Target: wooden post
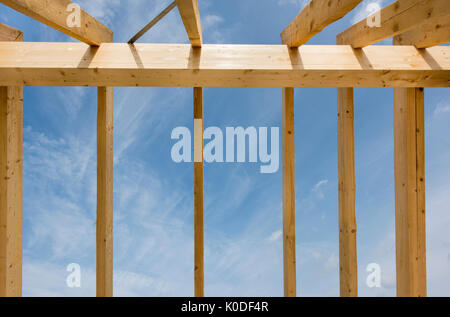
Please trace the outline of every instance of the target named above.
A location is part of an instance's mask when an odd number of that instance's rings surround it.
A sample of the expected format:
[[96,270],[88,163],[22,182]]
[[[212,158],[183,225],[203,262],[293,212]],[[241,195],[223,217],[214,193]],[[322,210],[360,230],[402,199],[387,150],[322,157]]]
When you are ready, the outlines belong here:
[[98,107],[97,130],[97,269],[97,297],[113,297],[113,88],[105,87],[98,87]]
[[357,274],[356,226],[355,205],[355,174],[354,151],[354,93],[353,88],[338,88],[338,164],[339,186],[339,251],[340,259],[339,263],[340,275],[340,295],[343,297],[356,297],[358,293]]
[[396,256],[397,296],[404,297],[410,296],[418,297],[427,296],[426,283],[426,239],[425,216],[425,174],[424,169],[425,165],[424,144],[424,88],[395,88],[394,93],[394,121],[395,143],[395,178],[396,208]]
[[294,88],[283,88],[283,112],[282,116],[283,126],[283,203],[283,242],[284,276],[284,295],[287,297],[296,297],[296,266],[295,243],[295,160],[294,115]]
[[[113,87],[97,87],[98,100],[97,129],[97,217],[96,246],[97,250],[96,269],[96,291],[97,297],[113,297],[113,167],[114,163],[113,142],[113,124],[114,120],[113,91]],[[113,34],[109,29],[107,34],[101,37],[102,43],[113,43]]]
[[[22,293],[22,210],[23,156],[23,87],[0,87],[0,297],[20,297]],[[0,24],[0,41],[23,41],[23,35],[21,31]]]
[[195,261],[194,277],[195,291],[195,297],[204,297],[204,223],[203,174],[203,88],[195,87],[194,90],[194,219]]

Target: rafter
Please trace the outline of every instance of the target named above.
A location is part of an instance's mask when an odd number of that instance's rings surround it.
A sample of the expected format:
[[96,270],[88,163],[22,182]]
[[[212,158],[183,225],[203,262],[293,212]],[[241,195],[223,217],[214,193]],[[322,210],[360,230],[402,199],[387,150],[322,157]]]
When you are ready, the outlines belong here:
[[0,2],[26,15],[51,27],[59,31],[90,45],[97,45],[108,42],[112,42],[114,33],[101,23],[84,11],[80,9],[80,27],[72,27],[68,26],[67,20],[71,12],[69,7],[72,3],[72,1],[66,0],[0,0]]
[[367,23],[366,18],[338,35],[338,42],[352,45],[355,48],[361,48],[394,36],[420,26],[430,21],[444,18],[445,16],[450,14],[450,2],[447,0],[399,0],[380,10],[380,27],[374,27]]
[[133,44],[147,32],[162,19],[177,6],[175,1],[171,2],[166,8],[151,21],[135,35],[128,41],[129,44]]
[[7,25],[0,23],[0,41],[22,41],[23,39],[23,32],[17,29],[11,27]]
[[312,0],[288,26],[281,34],[283,44],[286,44],[291,47],[299,47],[307,42],[316,34],[322,31],[328,25],[338,20],[344,16],[359,4],[363,0]]
[[414,45],[418,48],[426,48],[450,42],[450,14],[443,18],[436,19],[416,29],[411,30],[402,34],[397,35],[394,39],[394,43],[401,45]]
[[201,22],[198,5],[198,0],[176,0],[177,5],[183,22],[185,27],[192,46],[197,47],[201,47],[203,43],[202,29]]

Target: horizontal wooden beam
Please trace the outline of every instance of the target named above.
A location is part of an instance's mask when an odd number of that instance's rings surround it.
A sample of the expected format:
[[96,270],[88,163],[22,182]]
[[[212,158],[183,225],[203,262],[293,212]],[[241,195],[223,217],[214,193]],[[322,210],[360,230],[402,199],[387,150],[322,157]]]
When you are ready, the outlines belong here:
[[67,23],[71,14],[76,14],[76,11],[69,6],[73,4],[71,0],[0,0],[0,2],[26,15],[51,27],[59,31],[90,45],[98,45],[107,42],[112,42],[114,33],[101,23],[84,11],[80,10],[80,21],[79,25],[72,26]]
[[203,39],[201,21],[200,17],[198,4],[198,0],[176,0],[177,5],[183,22],[185,27],[192,46],[197,47],[201,47]]
[[353,49],[348,45],[303,46],[298,49],[290,49],[284,45],[205,45],[201,48],[193,48],[189,45],[177,44],[139,44],[135,45],[107,43],[97,47],[90,47],[81,43],[25,43],[5,42],[0,44],[0,85],[33,86],[108,86],[223,87],[450,87],[450,47],[440,46],[419,50],[412,46],[370,46],[363,49]]
[[435,20],[442,19],[450,13],[450,0],[399,0],[380,10],[380,26],[378,27],[372,25],[365,19],[354,25],[337,36],[338,42],[350,44],[355,48],[361,48],[394,36],[420,26],[430,21]]
[[420,27],[395,36],[394,40],[394,44],[403,45],[414,45],[418,48],[426,48],[450,42],[450,14],[444,18],[435,19],[431,21]]
[[4,24],[0,23],[0,41],[22,41],[23,39],[23,32],[19,30]]
[[322,31],[327,26],[338,20],[344,16],[359,4],[363,0],[312,0],[286,28],[281,34],[282,42],[291,47],[299,47],[307,42],[316,34]]

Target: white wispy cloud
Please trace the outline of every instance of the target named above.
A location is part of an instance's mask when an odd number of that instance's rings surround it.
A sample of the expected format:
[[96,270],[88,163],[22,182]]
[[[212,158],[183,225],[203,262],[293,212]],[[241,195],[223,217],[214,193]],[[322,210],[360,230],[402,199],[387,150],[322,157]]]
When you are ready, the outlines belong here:
[[322,180],[315,184],[311,191],[314,193],[316,193],[319,199],[324,199],[324,194],[322,190],[322,187],[328,184],[328,180]]
[[450,103],[446,102],[439,102],[434,110],[433,114],[434,116],[438,116],[444,114],[450,113]]
[[272,242],[276,241],[281,238],[282,234],[282,230],[276,230],[278,231],[274,231],[267,239],[268,242]]
[[122,13],[121,8],[123,5],[120,0],[94,0],[96,1],[88,0],[77,0],[76,3],[78,3],[82,9],[92,16],[100,21],[104,24],[108,26],[110,25],[114,25],[115,19],[117,15]]
[[204,17],[202,23],[203,21],[203,26],[206,28],[213,27],[225,21],[224,20],[221,16],[220,16],[213,14],[209,14]]
[[366,0],[359,4],[359,5],[353,13],[351,20],[351,24],[355,24],[362,20],[367,18],[367,17],[373,13],[373,12],[369,10],[371,8],[377,6],[381,8],[385,5],[387,1],[385,0]]
[[[94,192],[95,198],[95,186],[84,186],[95,180],[95,164],[91,156],[88,170],[83,168],[86,158],[82,155],[78,155],[79,147],[78,143],[52,139],[41,133],[36,133],[29,129],[25,146],[26,165],[25,174],[25,193],[27,198],[25,207],[26,235],[23,253],[29,257],[24,260],[25,267],[24,280],[30,281],[25,284],[24,293],[32,296],[37,294],[46,295],[73,295],[61,281],[68,273],[64,271],[67,264],[73,262],[81,264],[83,269],[83,281],[89,281],[95,268],[95,201],[89,200],[89,193]],[[119,173],[115,190],[116,205],[115,210],[116,241],[115,252],[117,272],[117,293],[124,296],[139,295],[167,296],[171,294],[190,295],[187,288],[183,290],[177,286],[178,282],[191,276],[192,266],[193,238],[186,224],[186,217],[193,212],[179,210],[191,205],[192,199],[169,184],[164,184],[159,177],[147,172],[143,165],[123,161],[127,173]],[[91,297],[92,288],[83,286],[76,294]],[[45,260],[36,260],[36,250],[47,255]],[[180,265],[177,256],[183,259],[184,264]]]

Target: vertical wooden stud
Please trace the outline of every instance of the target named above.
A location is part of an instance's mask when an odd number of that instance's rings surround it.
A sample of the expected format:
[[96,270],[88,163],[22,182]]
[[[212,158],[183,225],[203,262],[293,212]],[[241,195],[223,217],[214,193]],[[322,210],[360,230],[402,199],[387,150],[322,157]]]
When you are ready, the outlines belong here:
[[203,167],[203,88],[195,87],[194,90],[194,220],[195,260],[194,278],[195,290],[195,297],[204,297],[204,206]]
[[113,88],[107,87],[98,87],[98,107],[97,130],[97,270],[97,297],[113,297]]
[[[0,297],[22,297],[22,221],[23,191],[22,187],[23,181],[23,87],[0,87]],[[0,41],[23,41],[23,36],[22,32],[0,23]]]
[[353,88],[338,88],[338,166],[339,188],[339,255],[340,283],[340,295],[343,297],[356,297],[358,293],[357,274],[356,226],[355,205],[355,174],[354,151],[354,93]]
[[284,295],[287,297],[296,297],[296,265],[295,242],[295,160],[294,115],[294,88],[283,88],[283,107],[282,122],[283,148],[283,252],[284,274]]
[[396,224],[396,251],[397,295],[401,297],[421,297],[427,295],[426,284],[426,242],[425,219],[425,175],[424,168],[425,164],[424,145],[424,88],[394,88],[394,95],[395,164]]

